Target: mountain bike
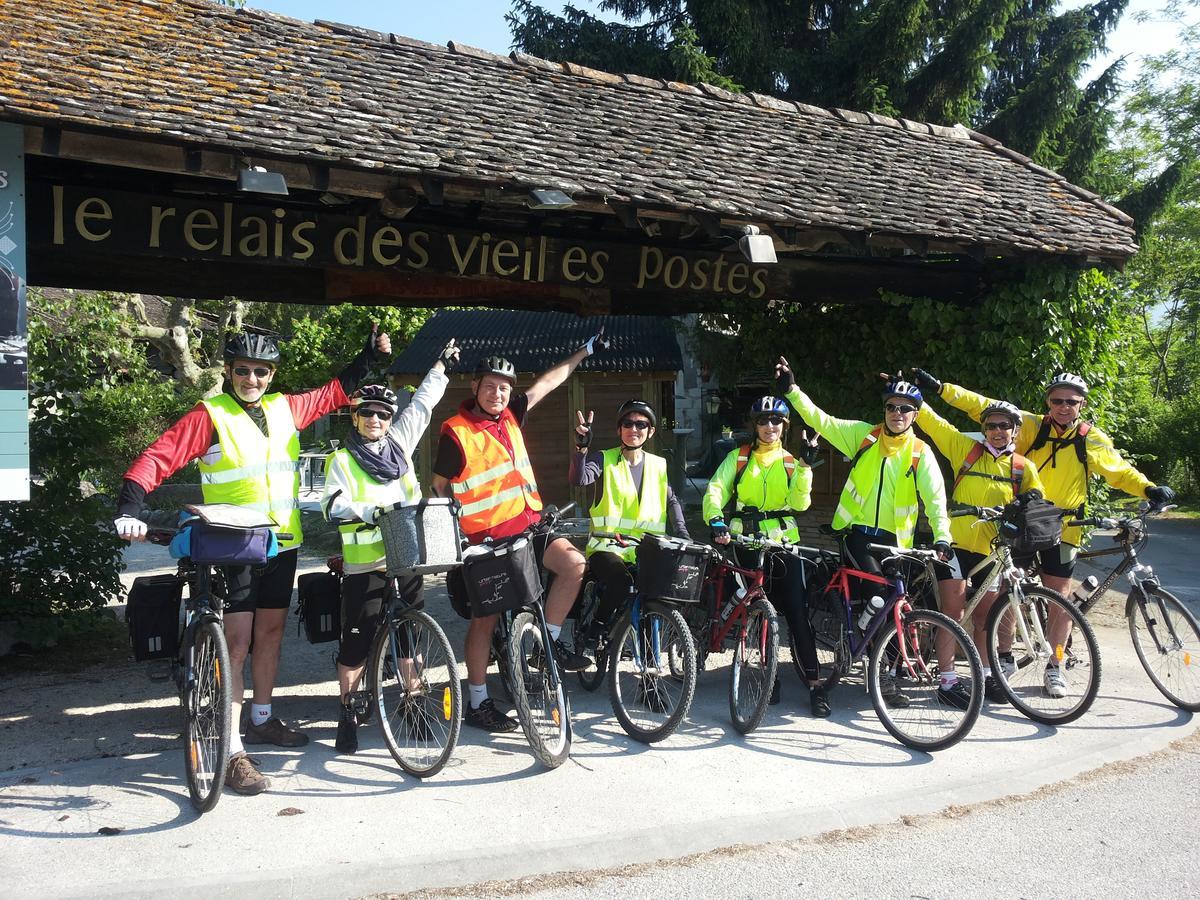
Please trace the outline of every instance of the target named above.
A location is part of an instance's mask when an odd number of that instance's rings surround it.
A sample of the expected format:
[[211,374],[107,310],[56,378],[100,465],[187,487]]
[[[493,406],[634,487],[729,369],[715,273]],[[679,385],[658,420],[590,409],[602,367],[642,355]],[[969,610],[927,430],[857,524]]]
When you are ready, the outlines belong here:
[[[1101,659],[1094,631],[1082,612],[1060,594],[1040,584],[1028,571],[1014,563],[1012,546],[1015,536],[999,528],[990,554],[964,576],[969,580],[990,568],[989,576],[974,588],[965,605],[962,622],[968,622],[985,596],[992,591],[1000,592],[989,612],[985,624],[987,652],[992,675],[1010,703],[1026,717],[1045,724],[1060,725],[1076,720],[1090,708],[1098,692],[1101,675]],[[950,511],[950,517],[972,516],[985,523],[1003,519],[1005,507],[961,507]],[[1043,681],[1047,665],[1057,665],[1065,679],[1065,694],[1061,697],[1050,696]]]
[[[185,771],[191,804],[201,813],[210,811],[220,799],[229,758],[232,706],[229,651],[224,632],[223,613],[226,599],[224,580],[218,567],[228,561],[208,554],[196,543],[191,554],[179,558],[178,575],[188,583],[178,655],[170,662],[184,714],[184,749]],[[169,545],[179,532],[201,522],[245,548],[253,544],[262,546],[261,557],[244,556],[233,564],[266,563],[267,543],[257,541],[274,523],[249,510],[221,504],[187,506],[194,518],[182,522],[179,529],[149,529],[146,540],[159,545]],[[292,535],[277,531],[275,540],[289,540]],[[240,524],[218,524],[204,519],[234,521]]]
[[[820,589],[810,592],[809,618],[817,644],[821,686],[829,690],[858,662],[865,662],[867,688],[877,715],[890,734],[906,746],[929,752],[947,748],[964,739],[976,722],[983,702],[982,667],[977,650],[963,628],[939,611],[912,607],[904,576],[912,561],[931,561],[937,557],[933,551],[870,544],[868,548],[882,558],[883,575],[860,570],[845,549],[839,558],[826,551],[796,547],[792,549],[827,563],[837,558],[838,564]],[[958,680],[971,692],[965,710],[939,697],[941,670],[937,660],[939,648],[952,659],[966,664],[969,672]],[[878,609],[854,618],[855,586],[861,582],[875,587],[879,601]],[[889,706],[883,696],[882,681],[893,676],[907,703]]]
[[1125,605],[1125,617],[1137,657],[1155,687],[1177,707],[1192,712],[1200,711],[1200,623],[1186,605],[1161,585],[1151,566],[1138,562],[1138,554],[1149,542],[1147,518],[1172,509],[1174,505],[1154,505],[1143,501],[1136,514],[1120,517],[1092,517],[1070,521],[1071,525],[1116,529],[1112,539],[1117,546],[1081,551],[1076,558],[1083,561],[1121,553],[1122,558],[1101,583],[1091,576],[1082,585],[1088,592],[1079,608],[1086,615],[1119,577],[1126,574],[1131,587]]

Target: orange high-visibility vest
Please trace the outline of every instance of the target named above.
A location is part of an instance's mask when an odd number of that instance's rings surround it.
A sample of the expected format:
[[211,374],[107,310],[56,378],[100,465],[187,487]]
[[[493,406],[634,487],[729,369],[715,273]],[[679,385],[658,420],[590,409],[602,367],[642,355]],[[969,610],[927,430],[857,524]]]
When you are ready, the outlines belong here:
[[464,459],[464,468],[451,483],[454,496],[461,505],[460,526],[464,534],[471,535],[497,527],[517,517],[528,507],[535,511],[543,508],[519,424],[510,411],[506,408],[499,418],[499,425],[506,433],[513,449],[511,457],[507,448],[478,421],[474,422],[460,412],[444,424],[458,440]]

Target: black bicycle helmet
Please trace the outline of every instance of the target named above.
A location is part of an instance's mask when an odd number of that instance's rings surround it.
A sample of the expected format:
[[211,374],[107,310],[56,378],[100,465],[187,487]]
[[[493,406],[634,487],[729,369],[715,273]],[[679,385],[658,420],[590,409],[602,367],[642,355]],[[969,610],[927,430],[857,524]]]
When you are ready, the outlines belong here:
[[779,415],[790,422],[790,406],[783,398],[768,395],[757,399],[750,405],[749,416],[752,420],[767,415]]
[[653,428],[657,428],[657,417],[655,412],[650,404],[640,399],[630,399],[621,404],[618,410],[616,418],[618,426],[627,413],[640,413],[648,418]]
[[278,345],[274,338],[267,335],[243,332],[229,337],[224,345],[224,359],[226,363],[231,364],[238,359],[253,361],[261,361],[276,366],[280,363],[281,356]]
[[495,375],[509,379],[515,386],[516,378],[515,366],[508,360],[500,356],[487,356],[480,360],[476,365],[474,370],[473,379],[477,380],[486,375]]
[[394,414],[397,408],[397,395],[386,386],[373,384],[361,387],[350,396],[350,404],[352,411],[356,411],[365,404],[384,407],[388,409]]

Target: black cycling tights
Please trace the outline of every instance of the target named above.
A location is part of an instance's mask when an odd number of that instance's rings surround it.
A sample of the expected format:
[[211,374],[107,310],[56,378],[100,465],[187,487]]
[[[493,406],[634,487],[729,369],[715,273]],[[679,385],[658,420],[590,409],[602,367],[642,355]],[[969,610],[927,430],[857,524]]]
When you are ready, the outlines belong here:
[[[341,639],[337,661],[341,665],[353,669],[365,663],[382,618],[391,581],[378,571],[346,575],[342,582]],[[423,581],[421,575],[414,575],[399,578],[399,590],[407,602],[418,609],[423,607]],[[410,649],[401,645],[401,652],[408,653]],[[402,633],[401,642],[405,640]]]
[[[819,670],[814,637],[810,626],[806,599],[807,583],[804,560],[795,554],[779,552],[768,552],[765,561],[766,578],[764,588],[768,598],[776,610],[784,615],[792,634],[806,678],[812,681],[818,680]],[[757,552],[735,545],[735,554],[739,565],[746,568],[756,565]]]
[[624,560],[617,553],[606,551],[598,551],[588,557],[588,570],[601,589],[601,594],[595,621],[608,625],[612,624],[615,615],[628,596],[632,581],[630,572]]

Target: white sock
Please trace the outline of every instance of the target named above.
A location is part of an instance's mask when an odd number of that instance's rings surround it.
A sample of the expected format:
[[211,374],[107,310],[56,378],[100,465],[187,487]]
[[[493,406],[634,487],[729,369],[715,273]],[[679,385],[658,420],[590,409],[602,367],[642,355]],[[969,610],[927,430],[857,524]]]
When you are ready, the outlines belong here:
[[959,679],[956,672],[949,673],[943,673],[940,677],[940,687],[947,688],[957,683]]
[[478,709],[483,702],[488,699],[488,693],[486,683],[479,685],[468,683],[469,697],[470,705],[472,709]]
[[245,752],[242,740],[236,729],[231,729],[229,748],[229,757],[231,758],[239,753]]
[[271,718],[272,704],[261,704],[251,703],[251,723],[255,726],[261,726]]
[[548,632],[552,640],[557,641],[561,635],[562,627],[561,625],[555,625],[547,623]]
[[990,677],[992,674],[992,670],[988,667],[984,666],[982,669],[982,673],[984,678]]

